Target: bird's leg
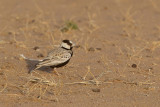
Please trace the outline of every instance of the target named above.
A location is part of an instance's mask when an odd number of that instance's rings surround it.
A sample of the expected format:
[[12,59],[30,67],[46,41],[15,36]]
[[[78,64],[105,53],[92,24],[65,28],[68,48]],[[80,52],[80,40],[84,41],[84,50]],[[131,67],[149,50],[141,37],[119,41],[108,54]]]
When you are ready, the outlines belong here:
[[56,75],[60,76],[60,75],[57,71],[55,67],[54,69],[54,73],[55,71]]

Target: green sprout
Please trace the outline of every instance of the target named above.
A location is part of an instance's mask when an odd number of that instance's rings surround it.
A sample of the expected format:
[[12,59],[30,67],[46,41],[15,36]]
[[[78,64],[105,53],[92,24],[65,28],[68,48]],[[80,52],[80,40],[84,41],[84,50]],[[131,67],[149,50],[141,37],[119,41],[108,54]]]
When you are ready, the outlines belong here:
[[61,29],[61,32],[66,32],[70,30],[78,30],[79,29],[77,25],[77,24],[72,21],[68,21],[64,24],[66,25]]

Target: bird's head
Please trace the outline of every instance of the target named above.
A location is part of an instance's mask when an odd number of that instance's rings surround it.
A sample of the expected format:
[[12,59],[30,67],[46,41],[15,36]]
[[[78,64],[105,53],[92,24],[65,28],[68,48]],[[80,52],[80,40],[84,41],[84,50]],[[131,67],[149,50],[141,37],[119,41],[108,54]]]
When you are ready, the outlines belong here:
[[68,40],[63,40],[61,44],[61,47],[67,49],[72,49],[75,45],[72,41]]

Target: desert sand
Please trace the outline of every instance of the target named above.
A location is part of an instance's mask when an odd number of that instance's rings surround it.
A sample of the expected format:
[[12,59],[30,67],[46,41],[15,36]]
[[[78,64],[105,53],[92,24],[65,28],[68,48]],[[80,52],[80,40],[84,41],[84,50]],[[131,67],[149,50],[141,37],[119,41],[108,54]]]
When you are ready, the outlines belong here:
[[[160,31],[160,0],[0,0],[0,107],[83,107],[159,107],[160,103]],[[45,67],[35,71],[31,74],[28,74],[28,71],[35,66],[36,62],[23,59],[20,55],[24,55],[25,57],[40,60],[47,56],[47,53],[59,45],[63,39],[72,40],[76,45],[73,49],[74,54],[70,61],[67,65],[56,69],[59,74],[58,76],[53,69],[49,67]]]

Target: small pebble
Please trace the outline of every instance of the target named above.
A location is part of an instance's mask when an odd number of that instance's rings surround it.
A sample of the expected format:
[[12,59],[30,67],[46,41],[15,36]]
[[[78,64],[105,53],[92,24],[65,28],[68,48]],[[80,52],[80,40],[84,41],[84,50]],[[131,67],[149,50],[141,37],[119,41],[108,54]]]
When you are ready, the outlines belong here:
[[91,90],[94,92],[100,92],[100,89],[96,88]]
[[41,49],[37,46],[36,45],[33,49],[36,51],[39,51]]
[[37,55],[38,59],[40,57],[44,57],[44,55],[40,53],[40,54]]
[[10,35],[14,34],[10,31],[7,33]]
[[0,72],[0,75],[4,75],[4,73],[2,72]]
[[31,19],[33,20],[29,21],[29,25],[30,24],[35,22],[35,19]]
[[137,68],[137,65],[136,64],[132,64],[132,68]]
[[103,49],[100,48],[96,48],[96,50],[100,50],[99,51]]
[[75,48],[80,48],[81,46],[80,45],[76,45]]
[[88,51],[92,51],[92,52],[96,50],[92,47],[88,49]]
[[100,59],[99,61],[98,59],[97,63],[101,63]]

